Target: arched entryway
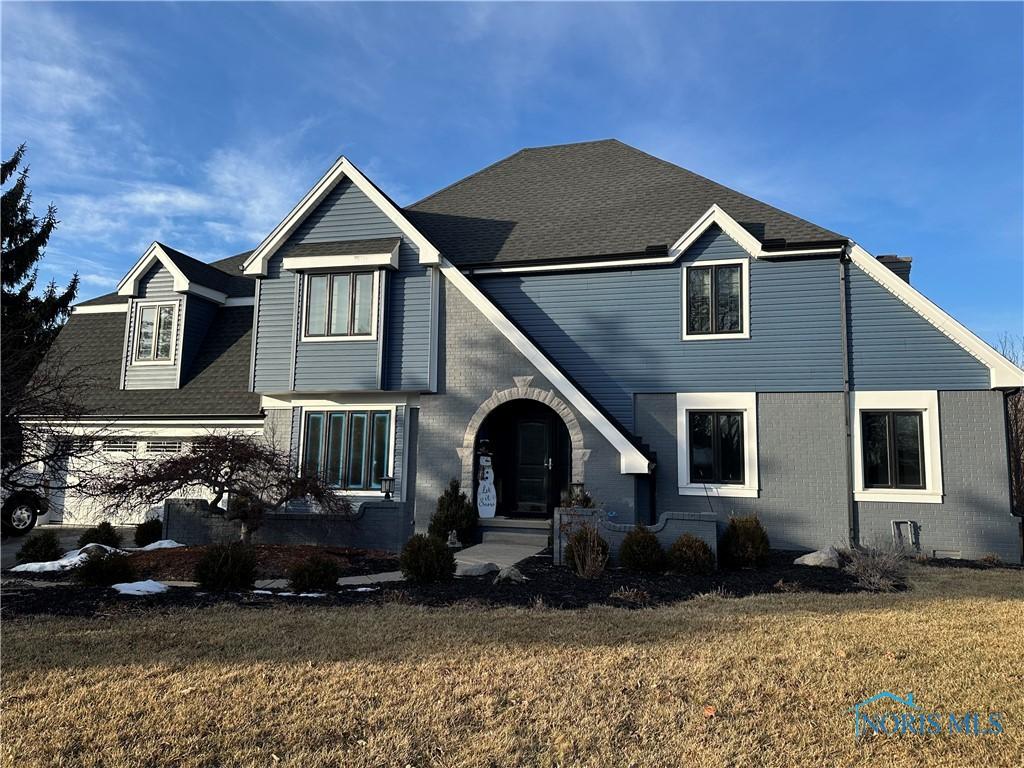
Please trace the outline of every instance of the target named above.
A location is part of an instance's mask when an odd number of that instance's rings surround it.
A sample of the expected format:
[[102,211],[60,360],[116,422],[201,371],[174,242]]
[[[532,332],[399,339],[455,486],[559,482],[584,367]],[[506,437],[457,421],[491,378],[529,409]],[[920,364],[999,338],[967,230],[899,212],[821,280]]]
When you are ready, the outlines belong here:
[[[467,426],[459,452],[462,462],[462,486],[475,502],[478,476],[478,452],[482,440],[487,440],[496,476],[500,483],[497,515],[504,517],[550,517],[563,492],[573,483],[583,483],[590,450],[584,447],[583,432],[574,412],[554,391],[531,387],[533,376],[516,376],[513,387],[493,393],[477,410]],[[539,477],[542,465],[547,474]]]
[[570,489],[572,452],[569,432],[564,422],[552,408],[535,400],[517,399],[497,407],[485,418],[477,432],[474,454],[478,457],[483,449],[491,455],[497,501],[496,516],[512,518],[550,518],[562,495]]

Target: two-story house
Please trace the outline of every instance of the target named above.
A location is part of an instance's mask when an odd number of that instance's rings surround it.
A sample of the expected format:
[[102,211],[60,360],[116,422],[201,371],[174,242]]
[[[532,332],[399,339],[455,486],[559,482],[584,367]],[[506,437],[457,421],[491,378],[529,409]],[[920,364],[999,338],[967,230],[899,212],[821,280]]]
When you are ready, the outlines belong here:
[[[119,435],[104,450],[174,451],[203,429],[236,428],[272,434],[307,471],[321,472],[353,499],[380,499],[382,478],[393,476],[398,507],[425,530],[439,494],[453,476],[472,494],[482,453],[493,463],[499,526],[545,526],[564,493],[582,485],[617,523],[650,523],[666,512],[716,515],[758,513],[776,547],[808,549],[858,540],[891,539],[894,527],[907,526],[928,555],[1021,559],[1020,524],[1011,513],[1005,396],[1024,384],[1024,374],[911,286],[910,259],[872,256],[855,242],[614,140],[523,150],[402,209],[344,157],[334,164],[255,250],[208,265],[155,243],[112,293],[77,306],[59,341],[76,361],[105,371],[88,404],[97,420],[115,419]],[[78,514],[69,498],[65,518]]]

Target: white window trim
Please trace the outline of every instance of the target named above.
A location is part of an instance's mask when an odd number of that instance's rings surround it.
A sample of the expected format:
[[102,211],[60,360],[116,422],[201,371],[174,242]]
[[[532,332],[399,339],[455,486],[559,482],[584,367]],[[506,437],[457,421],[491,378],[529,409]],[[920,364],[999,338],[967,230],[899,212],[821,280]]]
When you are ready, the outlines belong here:
[[[300,427],[298,452],[300,472],[305,466],[305,444],[306,418],[307,412],[320,412],[385,411],[390,413],[390,433],[387,461],[387,475],[394,478],[395,441],[397,433],[396,414],[397,408],[395,404],[379,403],[357,403],[348,405],[334,404],[321,406],[317,405],[306,405],[301,408],[300,415]],[[378,489],[334,489],[335,494],[353,497],[383,499],[383,492]]]
[[375,341],[379,338],[377,321],[381,282],[380,277],[381,273],[379,269],[372,270],[373,277],[372,298],[370,314],[371,320],[371,334],[361,335],[308,336],[306,331],[307,327],[307,321],[309,289],[309,282],[311,277],[320,275],[349,274],[368,274],[368,270],[336,270],[321,272],[311,272],[304,275],[302,282],[302,310],[299,317],[301,337],[301,341],[314,343],[329,342],[342,343]]
[[[738,259],[704,260],[688,262],[683,265],[681,288],[682,297],[681,340],[686,341],[716,341],[734,339],[750,339],[750,333],[749,258],[744,258]],[[741,265],[742,321],[742,331],[737,333],[728,333],[688,334],[687,327],[688,269],[693,268],[715,267],[719,265]],[[712,296],[712,311],[714,311],[713,300]]]
[[[943,502],[943,489],[938,391],[854,391],[851,395],[851,402],[854,449],[854,500],[868,502],[895,502],[939,504]],[[926,486],[922,489],[864,488],[863,449],[861,423],[861,412],[866,410],[914,410],[923,412],[922,421]]]
[[[179,316],[181,312],[181,301],[174,299],[133,301],[134,327],[132,345],[130,352],[130,367],[175,366],[177,359],[177,338],[179,326]],[[172,322],[171,345],[171,357],[167,360],[141,360],[137,359],[139,341],[141,329],[141,317],[142,309],[151,306],[173,306],[174,310]],[[154,334],[154,350],[156,343],[156,328]]]
[[[686,496],[699,496],[753,498],[759,497],[758,451],[757,446],[757,395],[754,391],[733,393],[677,393],[678,494]],[[741,411],[743,415],[744,453],[744,475],[745,481],[743,485],[690,482],[688,412],[697,410],[720,410]]]

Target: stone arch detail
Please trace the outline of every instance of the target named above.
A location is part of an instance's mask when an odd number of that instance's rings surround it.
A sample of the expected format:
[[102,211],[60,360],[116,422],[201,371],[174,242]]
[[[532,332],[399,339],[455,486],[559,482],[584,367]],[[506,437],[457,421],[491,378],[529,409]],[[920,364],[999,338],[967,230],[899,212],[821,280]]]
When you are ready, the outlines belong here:
[[475,442],[478,431],[486,417],[496,408],[511,401],[524,399],[537,401],[546,405],[553,409],[565,423],[569,434],[571,446],[571,483],[583,483],[585,476],[585,463],[589,458],[591,451],[585,448],[583,433],[579,422],[574,412],[553,390],[544,390],[530,386],[533,376],[514,376],[514,386],[501,391],[495,390],[489,398],[481,404],[470,420],[464,434],[462,445],[458,449],[462,464],[462,488],[470,495],[474,482],[473,473]]

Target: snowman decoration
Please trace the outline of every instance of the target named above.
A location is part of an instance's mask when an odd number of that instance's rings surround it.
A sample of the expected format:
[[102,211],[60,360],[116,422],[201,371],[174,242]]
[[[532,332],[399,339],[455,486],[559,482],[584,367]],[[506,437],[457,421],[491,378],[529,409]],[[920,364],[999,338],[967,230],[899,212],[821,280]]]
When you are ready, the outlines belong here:
[[496,510],[496,491],[494,483],[494,472],[491,463],[491,456],[481,455],[479,459],[480,466],[479,481],[477,492],[477,505],[479,516],[483,518],[494,518]]

